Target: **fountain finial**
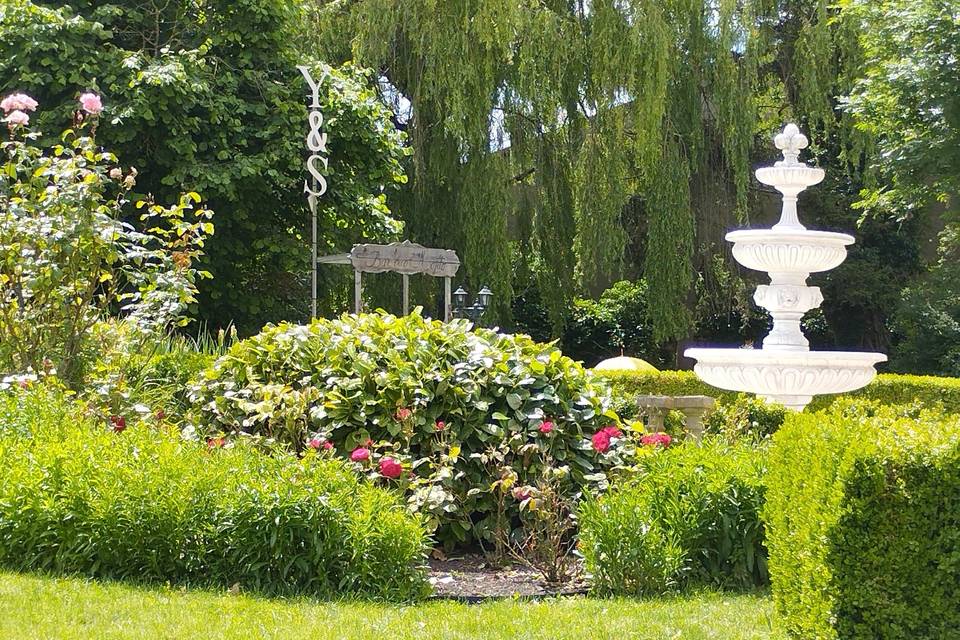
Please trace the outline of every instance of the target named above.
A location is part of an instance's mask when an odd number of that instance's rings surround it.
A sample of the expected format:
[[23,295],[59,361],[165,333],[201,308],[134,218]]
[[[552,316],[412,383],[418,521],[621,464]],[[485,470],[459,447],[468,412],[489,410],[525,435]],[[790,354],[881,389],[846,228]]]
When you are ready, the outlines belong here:
[[783,153],[784,160],[776,162],[774,166],[791,166],[804,165],[798,159],[800,151],[808,147],[809,142],[806,136],[800,132],[798,127],[795,124],[791,123],[786,125],[782,132],[775,136],[774,141],[775,146]]

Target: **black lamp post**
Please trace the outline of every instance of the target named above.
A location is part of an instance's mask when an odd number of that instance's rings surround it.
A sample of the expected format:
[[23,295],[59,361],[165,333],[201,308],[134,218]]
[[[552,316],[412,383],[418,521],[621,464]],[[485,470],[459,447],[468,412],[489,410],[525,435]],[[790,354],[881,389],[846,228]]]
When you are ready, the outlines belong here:
[[468,305],[468,301],[470,294],[461,285],[453,294],[453,315],[457,318],[468,318],[477,324],[492,303],[493,293],[488,287],[484,286],[478,293],[476,298],[472,303]]

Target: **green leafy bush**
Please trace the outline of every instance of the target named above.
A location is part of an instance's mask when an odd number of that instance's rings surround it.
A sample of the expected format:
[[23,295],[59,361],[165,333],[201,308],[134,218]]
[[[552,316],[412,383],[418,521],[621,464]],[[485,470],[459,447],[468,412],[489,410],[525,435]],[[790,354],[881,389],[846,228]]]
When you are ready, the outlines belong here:
[[792,637],[808,640],[875,640],[952,638],[960,627],[960,479],[960,418],[913,407],[884,407],[877,403],[841,403],[824,413],[793,415],[774,437],[767,478],[767,504],[764,510],[775,604],[784,626]]
[[598,499],[584,501],[579,512],[581,549],[596,591],[602,594],[646,595],[699,585],[739,588],[765,584],[768,580],[764,533],[759,514],[764,498],[763,475],[764,453],[746,444],[729,445],[717,439],[707,439],[702,446],[690,443],[651,452],[639,461],[635,475]]
[[308,326],[272,325],[259,335],[236,344],[203,377],[192,392],[196,409],[190,421],[201,438],[236,433],[276,439],[296,449],[332,447],[327,455],[351,455],[358,470],[407,490],[412,508],[427,514],[441,542],[496,541],[500,528],[517,523],[520,501],[502,493],[517,487],[535,485],[547,470],[564,475],[572,493],[606,484],[606,471],[620,464],[633,452],[628,433],[595,434],[618,421],[603,386],[553,346],[536,343],[525,336],[503,335],[484,329],[472,330],[466,321],[447,323],[423,319],[418,313],[402,318],[380,313],[317,321]]
[[345,465],[311,455],[301,458],[283,454],[267,455],[240,442],[204,446],[183,440],[174,430],[137,424],[94,422],[81,415],[42,383],[0,392],[0,505],[0,563],[11,569],[75,573],[104,578],[228,587],[239,583],[241,588],[269,593],[305,593],[330,597],[359,596],[404,600],[422,595],[424,584],[421,572],[427,538],[421,523],[407,512],[394,493],[363,484]]
[[781,427],[787,415],[787,409],[782,405],[768,402],[748,394],[740,394],[732,403],[720,405],[708,415],[704,423],[706,432],[723,435],[731,441],[746,437],[759,440],[769,437]]
[[158,416],[169,422],[181,422],[190,405],[187,396],[189,385],[224,352],[234,334],[222,331],[210,336],[204,334],[197,340],[177,334],[172,334],[156,340],[142,341],[132,322],[111,320],[95,324],[87,341],[87,348],[91,353],[88,359],[93,362],[85,378],[81,397],[92,405],[91,409],[103,416],[119,415],[127,418],[136,417]]

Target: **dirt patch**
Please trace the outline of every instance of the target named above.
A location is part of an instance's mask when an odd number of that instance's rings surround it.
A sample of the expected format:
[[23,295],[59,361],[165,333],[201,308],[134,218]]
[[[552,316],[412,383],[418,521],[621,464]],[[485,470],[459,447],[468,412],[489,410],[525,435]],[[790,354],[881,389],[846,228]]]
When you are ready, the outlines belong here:
[[587,587],[578,566],[574,572],[575,577],[563,585],[548,585],[536,570],[521,565],[494,566],[482,556],[468,555],[460,557],[430,560],[429,580],[434,589],[434,598],[459,600],[466,602],[478,602],[489,599],[508,598],[539,598],[586,593]]

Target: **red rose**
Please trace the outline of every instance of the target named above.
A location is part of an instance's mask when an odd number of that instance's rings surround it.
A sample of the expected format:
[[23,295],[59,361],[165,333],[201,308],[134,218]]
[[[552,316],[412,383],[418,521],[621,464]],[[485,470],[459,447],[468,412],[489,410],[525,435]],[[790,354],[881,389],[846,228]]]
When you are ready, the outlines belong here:
[[542,434],[549,434],[555,429],[555,425],[552,421],[546,420],[540,423],[539,430]]
[[165,411],[161,409],[156,411],[155,416],[155,417],[157,421],[161,421],[165,419],[166,415]]
[[323,445],[323,441],[319,438],[315,437],[308,442],[308,447],[309,447],[315,450],[319,450]]
[[438,432],[444,431],[446,427],[446,423],[442,420],[437,420],[435,423],[435,430]]
[[109,420],[113,430],[115,433],[119,433],[123,432],[126,428],[126,422],[124,417],[117,415],[112,415]]
[[402,465],[391,457],[384,457],[379,464],[379,472],[385,477],[393,479],[399,478],[402,473]]
[[405,407],[400,407],[397,411],[394,417],[398,421],[404,421],[410,418],[412,414],[412,410]]
[[355,462],[362,462],[368,460],[370,456],[370,452],[367,448],[359,447],[351,452],[350,459]]
[[641,439],[641,444],[647,446],[661,446],[665,448],[671,444],[672,438],[667,433],[661,432],[646,434]]
[[323,449],[328,451],[333,449],[333,444],[329,441],[324,441],[322,447],[323,445]]
[[610,436],[604,429],[595,433],[592,437],[592,441],[593,447],[597,452],[602,453],[606,452],[610,447]]

